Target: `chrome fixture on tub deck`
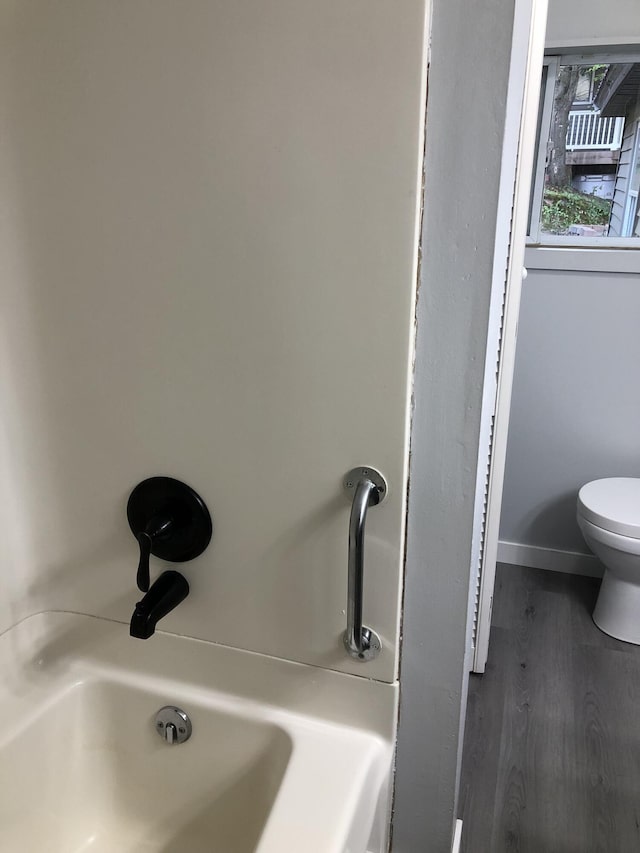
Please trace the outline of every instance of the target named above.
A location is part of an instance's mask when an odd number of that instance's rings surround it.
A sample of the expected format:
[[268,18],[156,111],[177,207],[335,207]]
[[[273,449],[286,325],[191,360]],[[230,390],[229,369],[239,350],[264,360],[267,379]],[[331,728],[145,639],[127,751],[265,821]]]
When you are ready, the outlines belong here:
[[157,712],[155,719],[155,725],[157,733],[170,745],[180,744],[190,739],[192,732],[192,725],[189,716],[181,709],[175,706],[165,706]]

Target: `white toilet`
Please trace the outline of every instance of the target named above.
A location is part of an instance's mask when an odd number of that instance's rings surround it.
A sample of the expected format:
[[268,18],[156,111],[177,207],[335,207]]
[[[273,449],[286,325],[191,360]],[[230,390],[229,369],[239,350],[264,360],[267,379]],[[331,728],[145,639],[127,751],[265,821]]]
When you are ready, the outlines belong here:
[[592,619],[602,631],[620,640],[640,645],[640,478],[610,478],[589,482],[580,489],[577,502],[577,520],[587,544],[604,565],[606,569]]

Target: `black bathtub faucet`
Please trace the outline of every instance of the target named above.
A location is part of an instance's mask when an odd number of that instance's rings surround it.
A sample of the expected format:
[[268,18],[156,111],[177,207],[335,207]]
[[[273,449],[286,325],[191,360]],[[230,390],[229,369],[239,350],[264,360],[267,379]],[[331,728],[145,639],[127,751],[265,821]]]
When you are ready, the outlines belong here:
[[150,555],[172,562],[185,562],[199,556],[209,544],[213,530],[211,517],[204,502],[196,492],[184,483],[169,477],[152,477],[136,485],[129,498],[127,512],[129,524],[139,544],[139,559],[136,579],[138,588],[146,594],[136,605],[130,624],[130,636],[146,640],[153,635],[158,621],[180,604],[189,594],[189,584],[182,574],[174,570],[164,571],[151,586],[150,581]]

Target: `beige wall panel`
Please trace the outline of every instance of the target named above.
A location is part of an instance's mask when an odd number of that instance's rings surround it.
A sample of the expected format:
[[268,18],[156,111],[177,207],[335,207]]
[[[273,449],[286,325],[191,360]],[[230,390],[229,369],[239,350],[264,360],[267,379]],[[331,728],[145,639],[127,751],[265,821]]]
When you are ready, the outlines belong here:
[[[2,627],[39,608],[74,610],[128,621],[135,602],[136,545],[124,517],[128,492],[142,478],[160,473],[186,480],[202,494],[214,516],[214,540],[203,556],[183,567],[192,595],[160,624],[170,631],[388,680],[395,678],[403,545],[417,225],[421,169],[425,15],[423,0],[171,0],[66,0],[55,2],[0,3],[0,252],[2,256],[0,332],[2,504],[6,527],[2,540]],[[342,474],[358,463],[378,466],[390,480],[389,499],[369,514],[365,618],[382,636],[385,650],[377,661],[362,666],[346,657],[339,642],[345,618],[348,503],[341,490]]]

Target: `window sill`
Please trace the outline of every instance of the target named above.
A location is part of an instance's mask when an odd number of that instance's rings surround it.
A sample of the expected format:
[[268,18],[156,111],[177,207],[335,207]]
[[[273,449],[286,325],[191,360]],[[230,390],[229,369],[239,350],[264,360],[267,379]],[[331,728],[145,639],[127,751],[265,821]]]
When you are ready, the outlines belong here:
[[559,246],[534,246],[528,245],[525,252],[525,266],[530,270],[555,270],[603,273],[640,274],[640,250],[629,248],[595,248]]

